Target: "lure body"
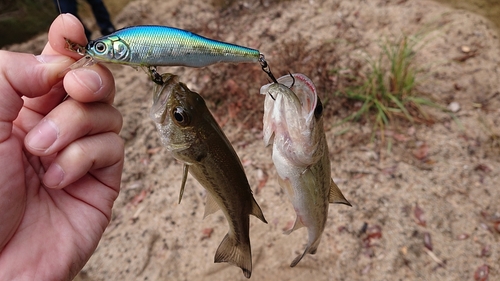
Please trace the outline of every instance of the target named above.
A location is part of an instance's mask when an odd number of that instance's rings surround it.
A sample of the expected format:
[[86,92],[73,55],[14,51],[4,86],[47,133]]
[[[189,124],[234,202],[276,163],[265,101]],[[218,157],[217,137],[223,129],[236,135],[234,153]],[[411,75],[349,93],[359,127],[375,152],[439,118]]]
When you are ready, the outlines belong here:
[[111,34],[89,42],[86,48],[86,54],[96,61],[109,62],[143,67],[156,66],[177,66],[202,67],[221,62],[237,63],[248,62],[259,62],[260,52],[257,50],[233,44],[210,39],[193,33],[188,31],[166,26],[144,25],[124,28]]

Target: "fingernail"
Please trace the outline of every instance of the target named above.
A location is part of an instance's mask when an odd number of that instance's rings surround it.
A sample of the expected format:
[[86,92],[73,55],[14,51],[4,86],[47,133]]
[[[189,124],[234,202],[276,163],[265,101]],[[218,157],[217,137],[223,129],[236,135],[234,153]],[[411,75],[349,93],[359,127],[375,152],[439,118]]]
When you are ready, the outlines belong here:
[[52,164],[46,172],[43,181],[46,187],[56,187],[60,185],[64,178],[64,172],[62,168],[57,164]]
[[102,88],[102,80],[99,74],[93,70],[86,68],[80,68],[82,69],[77,69],[73,71],[72,70],[72,75],[74,75],[75,79],[83,86],[89,89],[91,92],[96,93]]
[[45,64],[58,63],[68,62],[71,60],[70,58],[66,56],[56,55],[36,55],[35,58],[40,62]]
[[31,148],[35,150],[44,151],[48,149],[56,140],[58,136],[58,129],[55,123],[47,119],[43,119],[34,129],[30,131],[28,135],[26,136],[27,140],[27,145],[31,147]]

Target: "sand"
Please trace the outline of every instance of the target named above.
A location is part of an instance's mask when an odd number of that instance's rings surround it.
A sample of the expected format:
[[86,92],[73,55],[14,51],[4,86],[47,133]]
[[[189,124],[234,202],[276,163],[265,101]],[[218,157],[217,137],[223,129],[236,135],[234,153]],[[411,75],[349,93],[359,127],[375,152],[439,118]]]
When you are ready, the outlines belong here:
[[[262,138],[263,96],[258,95],[259,87],[268,81],[258,65],[217,65],[202,69],[161,68],[160,72],[174,73],[193,90],[201,94],[220,123],[241,159],[256,198],[270,224],[264,224],[252,216],[250,232],[253,255],[252,280],[473,280],[479,267],[487,265],[490,280],[500,279],[500,191],[498,187],[500,166],[500,41],[493,24],[481,16],[426,0],[406,1],[318,1],[240,1],[226,9],[199,0],[183,1],[131,1],[114,20],[119,27],[141,24],[162,24],[187,29],[212,38],[256,48],[265,54],[276,75],[281,76],[288,71],[305,73],[316,84],[325,103],[325,128],[328,140],[333,177],[353,207],[331,204],[326,228],[316,255],[308,255],[294,268],[288,267],[296,255],[302,252],[307,241],[306,229],[300,229],[287,236],[282,233],[295,219],[294,209],[278,185],[269,147],[265,147]],[[126,159],[120,195],[114,206],[113,218],[94,254],[75,280],[246,280],[238,267],[213,263],[215,251],[229,228],[221,212],[203,219],[205,191],[192,177],[188,178],[182,203],[177,203],[183,166],[163,149],[149,115],[153,86],[144,73],[125,66],[110,66],[116,79],[117,91],[115,105],[125,117],[121,135],[126,143]],[[348,122],[339,126],[333,126],[346,117],[352,104],[334,92],[346,90],[338,75],[361,74],[369,69],[368,60],[378,59],[383,43],[401,38],[402,34],[410,36],[422,34],[416,47],[415,66],[419,69],[417,90],[444,107],[453,103],[456,119],[438,109],[426,108],[435,119],[435,125],[405,123],[385,132],[385,144],[377,137],[371,142],[372,128],[371,122]],[[40,39],[10,48],[13,50],[36,52]],[[308,60],[319,58],[325,59],[313,71]],[[296,54],[290,46],[295,44],[300,51]],[[386,151],[388,141],[392,143],[391,152]]]

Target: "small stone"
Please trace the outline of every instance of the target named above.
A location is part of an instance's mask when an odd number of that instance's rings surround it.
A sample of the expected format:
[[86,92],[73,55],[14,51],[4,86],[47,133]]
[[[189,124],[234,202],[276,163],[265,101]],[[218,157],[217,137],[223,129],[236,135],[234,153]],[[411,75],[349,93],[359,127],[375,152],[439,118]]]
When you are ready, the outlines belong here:
[[461,51],[464,53],[469,53],[471,51],[470,47],[464,45],[462,46],[461,47]]
[[451,102],[448,106],[448,108],[451,112],[455,113],[459,111],[460,109],[460,104],[458,102],[454,101],[455,102]]

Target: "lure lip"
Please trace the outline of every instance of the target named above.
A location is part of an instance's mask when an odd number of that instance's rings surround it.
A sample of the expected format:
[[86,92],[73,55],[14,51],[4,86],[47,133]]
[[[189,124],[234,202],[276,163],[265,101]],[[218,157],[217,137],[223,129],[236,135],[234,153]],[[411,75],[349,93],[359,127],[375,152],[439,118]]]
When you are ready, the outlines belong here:
[[88,45],[86,46],[81,45],[77,43],[73,42],[67,38],[64,38],[66,42],[65,49],[78,53],[78,54],[83,56],[87,55]]

